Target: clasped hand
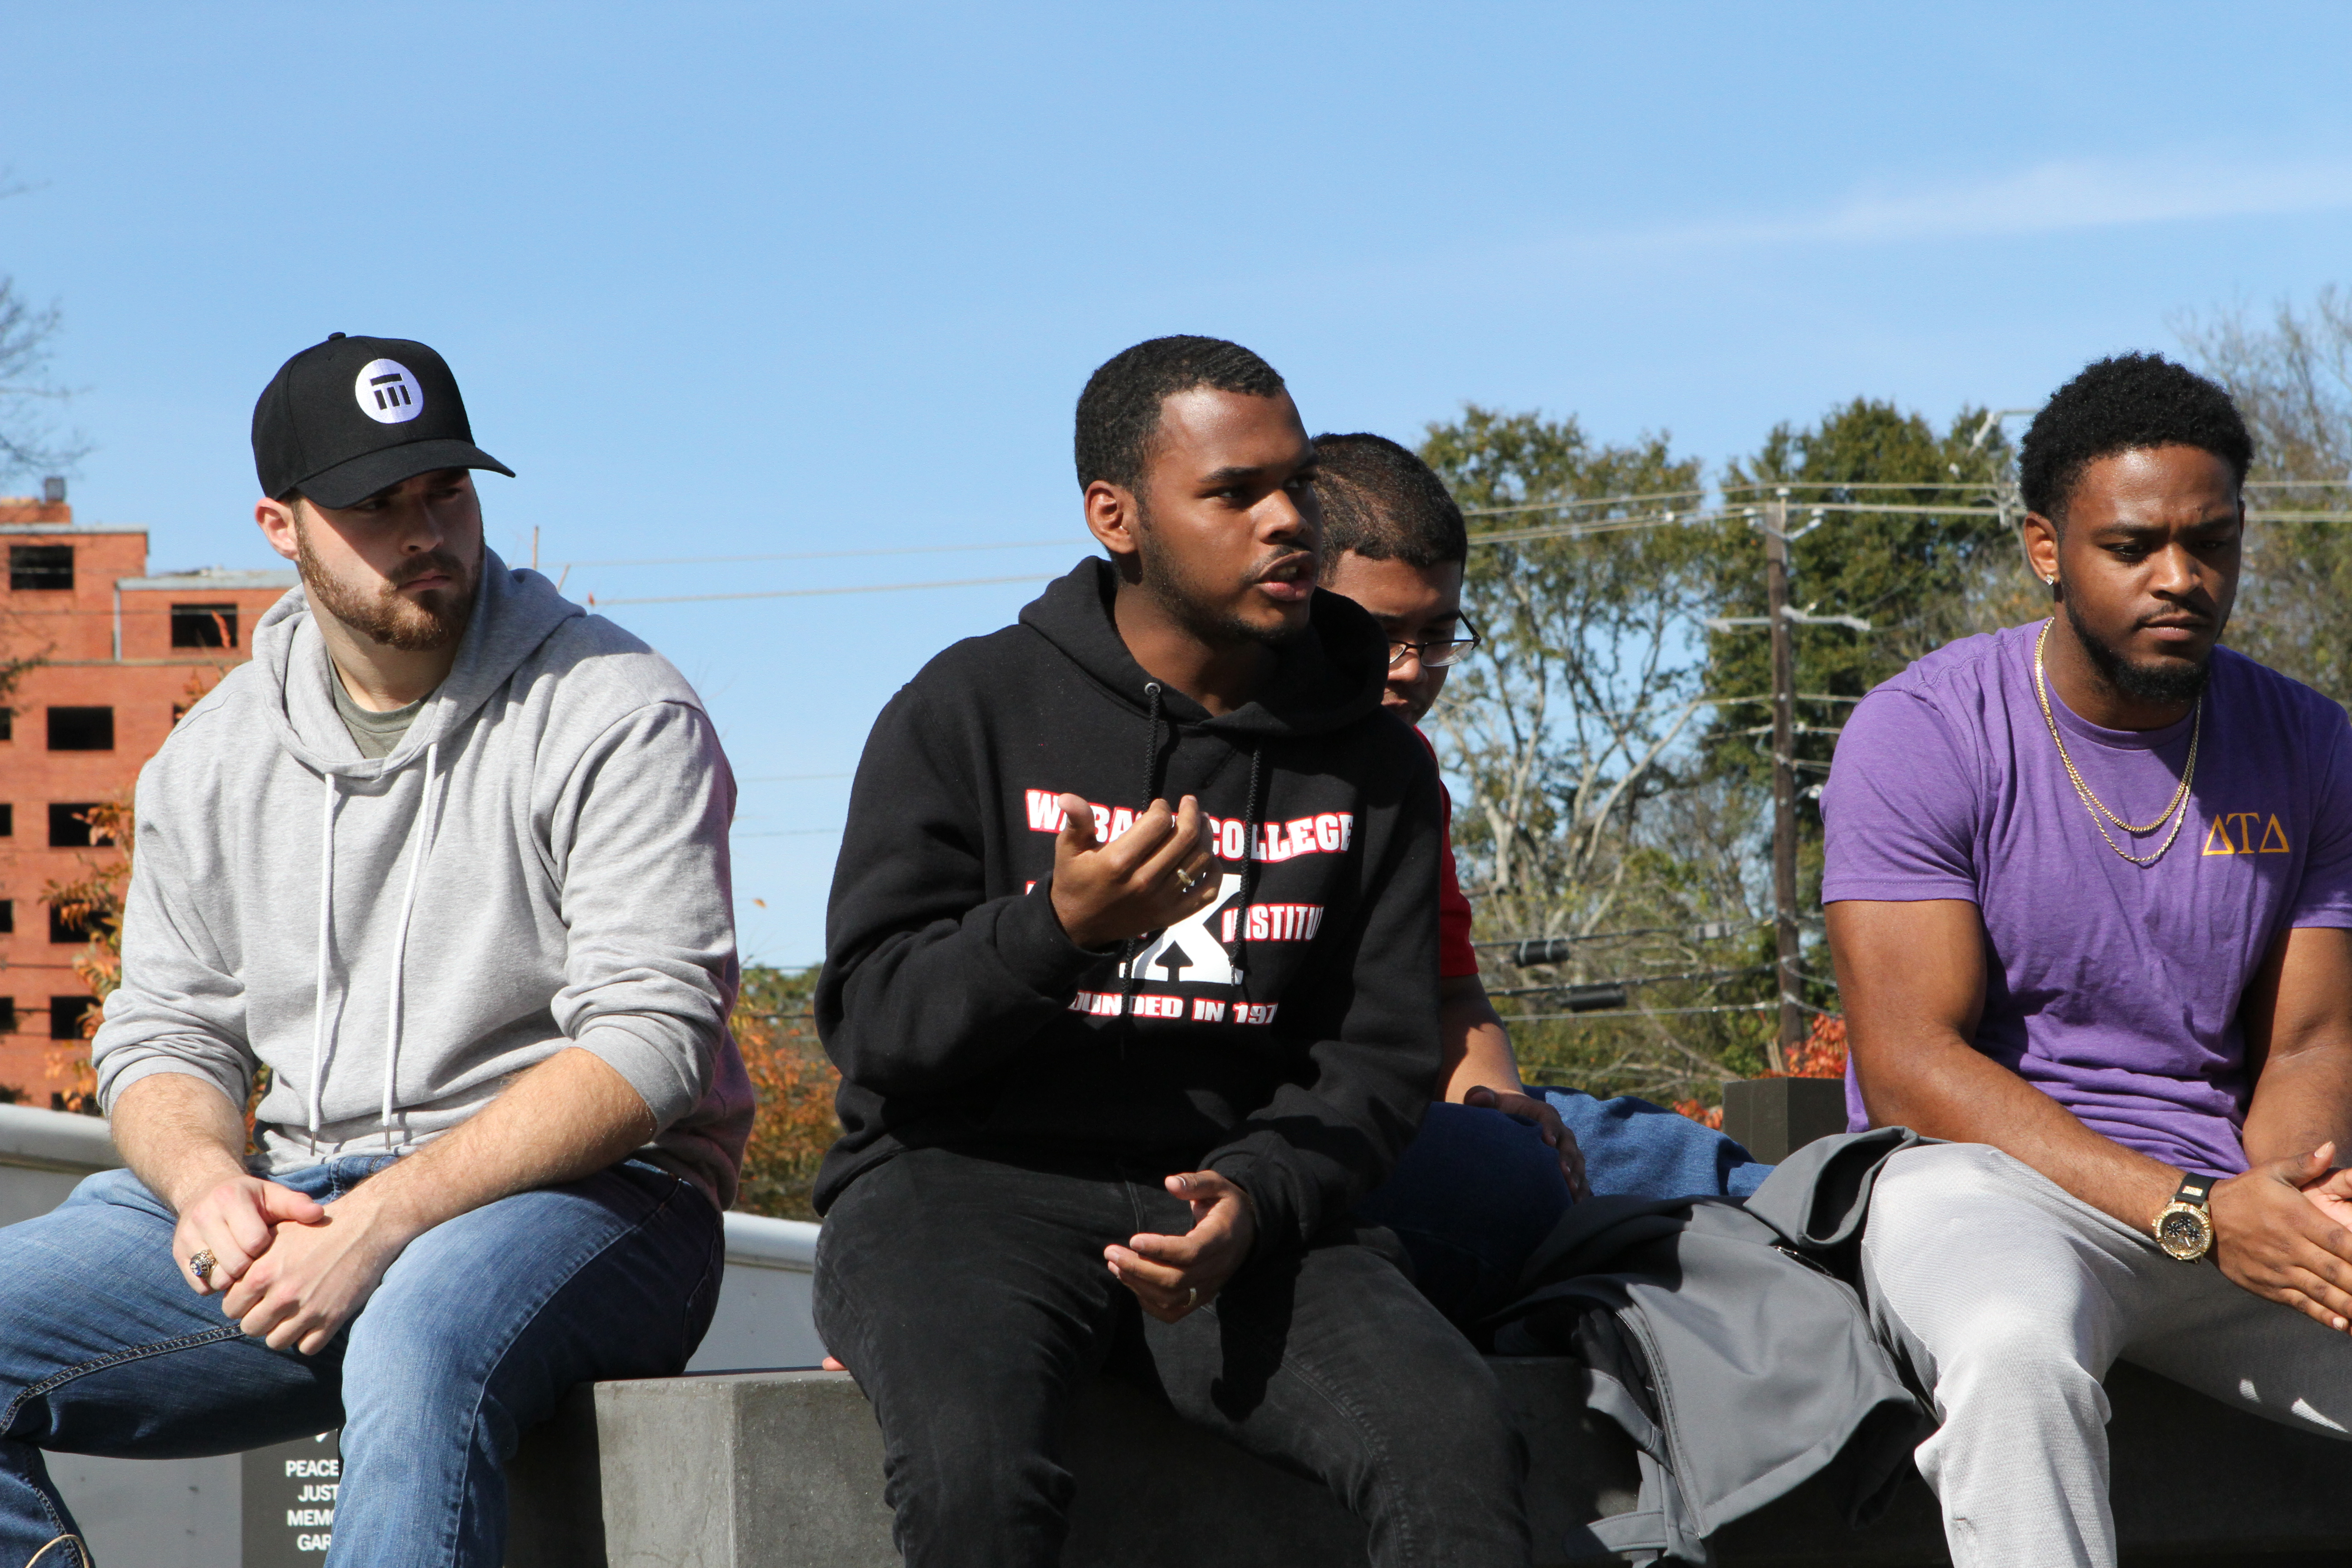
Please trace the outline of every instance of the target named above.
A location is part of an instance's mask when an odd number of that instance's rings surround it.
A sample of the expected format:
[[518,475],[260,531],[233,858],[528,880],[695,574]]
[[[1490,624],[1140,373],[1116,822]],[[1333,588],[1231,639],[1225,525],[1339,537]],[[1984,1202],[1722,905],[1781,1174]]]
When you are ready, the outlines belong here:
[[2332,1169],[2336,1146],[2331,1142],[2305,1155],[2267,1163],[2216,1184],[2208,1202],[2214,1230],[2213,1259],[2226,1277],[2254,1294],[2291,1307],[2341,1332],[2352,1325],[2352,1170]]
[[[288,1187],[250,1175],[223,1180],[181,1210],[172,1247],[184,1275],[199,1294],[222,1296],[223,1311],[248,1335],[264,1339],[274,1349],[294,1348],[306,1355],[318,1353],[364,1305],[405,1240],[383,1220],[381,1206],[366,1184],[326,1205]],[[199,1252],[210,1252],[215,1261],[206,1276],[199,1279],[190,1261]]]

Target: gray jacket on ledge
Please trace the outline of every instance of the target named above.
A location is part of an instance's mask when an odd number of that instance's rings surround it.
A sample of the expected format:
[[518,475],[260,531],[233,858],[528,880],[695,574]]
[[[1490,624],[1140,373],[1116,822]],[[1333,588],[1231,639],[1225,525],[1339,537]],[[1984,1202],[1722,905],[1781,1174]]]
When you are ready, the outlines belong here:
[[1591,1370],[1588,1407],[1622,1428],[1638,1451],[1642,1487],[1637,1510],[1594,1521],[1568,1541],[1570,1558],[1707,1563],[1706,1536],[1833,1466],[1841,1474],[1850,1521],[1864,1524],[1882,1511],[1935,1420],[1874,1333],[1856,1289],[1858,1244],[1876,1173],[1890,1154],[1922,1141],[1907,1129],[1884,1129],[1817,1141],[1781,1163],[1749,1200],[1595,1198],[1568,1213],[1522,1272],[1520,1299],[1493,1319],[1495,1350],[1506,1355],[1573,1355]]

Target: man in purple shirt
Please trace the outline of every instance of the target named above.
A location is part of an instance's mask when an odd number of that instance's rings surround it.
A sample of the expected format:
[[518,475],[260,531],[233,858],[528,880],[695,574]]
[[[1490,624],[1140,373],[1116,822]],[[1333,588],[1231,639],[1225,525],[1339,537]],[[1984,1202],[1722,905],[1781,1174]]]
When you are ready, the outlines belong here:
[[2113,1564],[2102,1376],[2118,1357],[2305,1431],[2352,1436],[2352,1173],[2332,1168],[2352,1143],[2352,726],[2334,702],[2217,644],[2237,590],[2252,440],[2224,392],[2161,357],[2128,355],[2095,363],[2056,394],[2032,422],[2021,452],[2028,554],[2057,605],[2050,620],[1950,644],[1871,693],[1846,726],[1824,798],[1829,936],[1848,1016],[1858,1112],[1950,1142],[1895,1155],[1877,1184],[1862,1254],[1874,1310],[1932,1392],[1940,1426],[1916,1457],[1939,1498],[1956,1564]]

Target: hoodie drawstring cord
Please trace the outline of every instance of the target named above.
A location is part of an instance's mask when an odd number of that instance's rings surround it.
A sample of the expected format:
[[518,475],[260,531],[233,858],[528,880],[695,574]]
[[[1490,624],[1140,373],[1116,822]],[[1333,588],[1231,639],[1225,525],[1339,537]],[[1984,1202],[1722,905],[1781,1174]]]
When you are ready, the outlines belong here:
[[1248,910],[1255,889],[1261,862],[1259,840],[1263,831],[1263,755],[1261,742],[1253,742],[1244,827],[1244,863],[1237,897],[1236,938],[1229,961],[1236,991],[1245,988]]
[[[1142,797],[1144,809],[1156,798],[1160,781],[1160,743],[1164,690],[1160,681],[1147,681],[1144,689],[1147,700],[1147,738]],[[1129,938],[1123,944],[1122,958],[1123,980],[1120,1008],[1122,1057],[1132,1034],[1132,1004],[1141,979],[1137,959],[1144,944],[1139,938]]]
[[423,867],[431,851],[436,832],[440,804],[446,800],[446,782],[437,770],[437,744],[436,741],[425,747],[422,837],[413,855],[395,931],[388,1004],[381,1121],[388,1152],[394,1147],[394,1130],[397,1063],[404,1017],[404,963],[405,944]]
[[[307,1122],[314,1152],[322,1126],[324,1082],[331,1058],[331,1036],[337,1032],[329,1009],[332,964],[335,820],[341,792],[338,773],[323,773],[323,784],[313,1036]],[[448,784],[437,767],[437,742],[427,744],[423,754],[425,767],[422,808],[423,834],[413,857],[395,933],[388,1005],[382,1124],[387,1152],[393,1150],[397,1057],[402,1029],[405,942],[415,902],[424,862],[432,847]]]
[[1146,684],[1148,732],[1143,781],[1142,800],[1146,807],[1159,795],[1160,787],[1161,737],[1164,691],[1160,683],[1150,680]]
[[331,970],[333,884],[333,835],[339,792],[338,776],[331,772],[321,774],[323,788],[316,971],[314,992],[314,1029],[310,1077],[309,1131],[314,1144],[321,1127],[322,1090],[329,1030],[328,1006]]

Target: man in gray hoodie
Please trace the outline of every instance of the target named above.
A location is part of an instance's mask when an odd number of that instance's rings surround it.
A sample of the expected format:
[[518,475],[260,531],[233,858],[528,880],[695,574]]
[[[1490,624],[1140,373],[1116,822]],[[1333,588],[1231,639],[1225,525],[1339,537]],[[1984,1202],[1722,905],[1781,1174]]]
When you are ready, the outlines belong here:
[[[707,1328],[722,1269],[719,1213],[731,1199],[752,1100],[727,1022],[738,985],[726,851],[732,776],[697,694],[658,654],[485,549],[471,469],[507,470],[477,447],[448,367],[421,342],[335,336],[287,362],[255,411],[259,526],[303,581],[260,620],[253,657],[184,718],[140,777],[121,976],[93,1047],[101,1095],[130,1169],[90,1178],[60,1210],[0,1235],[0,1565],[87,1563],[42,1462],[43,1450],[143,1457],[231,1451],[343,1427],[330,1565],[498,1565],[506,1534],[502,1468],[521,1432],[579,1382],[677,1373]],[[268,1073],[248,1157],[245,1116],[262,1068]]]

